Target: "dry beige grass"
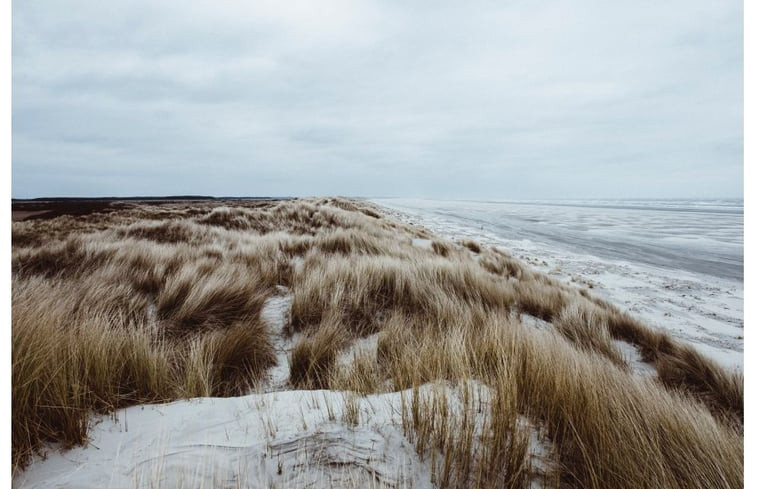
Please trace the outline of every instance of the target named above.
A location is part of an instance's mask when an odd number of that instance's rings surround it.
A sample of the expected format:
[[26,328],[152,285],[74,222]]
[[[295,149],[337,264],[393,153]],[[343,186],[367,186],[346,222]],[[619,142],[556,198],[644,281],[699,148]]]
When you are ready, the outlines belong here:
[[575,303],[563,308],[553,322],[555,329],[568,339],[581,348],[599,353],[610,359],[613,363],[622,368],[626,369],[627,365],[621,353],[613,343],[604,315],[594,306],[581,307]]
[[[469,242],[457,244],[436,238],[424,230],[386,219],[371,205],[342,198],[283,202],[203,202],[163,204],[129,203],[112,212],[13,223],[12,441],[14,467],[21,468],[41,444],[54,441],[70,446],[85,441],[88,415],[132,404],[196,396],[241,394],[260,381],[275,362],[271,335],[259,316],[264,302],[280,284],[290,288],[293,298],[288,334],[301,336],[290,353],[291,382],[295,387],[343,389],[361,394],[411,387],[414,393],[403,404],[403,426],[422,456],[431,458],[435,482],[442,487],[525,487],[538,472],[528,460],[529,426],[537,426],[554,445],[551,474],[541,473],[547,487],[743,487],[743,378],[589,294],[535,272],[502,251]],[[633,343],[657,367],[658,380],[634,377],[611,340]],[[354,353],[346,366],[336,361],[356,339],[377,334],[376,350]],[[429,397],[420,395],[419,386],[442,379],[459,386],[459,400],[437,391]],[[525,312],[553,324],[551,331],[524,328],[517,317]],[[413,246],[412,238],[432,239],[431,250]],[[469,387],[474,379],[480,387],[474,393]],[[490,393],[483,404],[478,391]],[[345,421],[358,422],[354,412]]]
[[291,352],[290,359],[290,379],[293,386],[297,388],[314,389],[328,388],[329,379],[335,366],[338,352],[348,341],[348,333],[336,318],[326,318],[317,329],[312,330],[295,345]]

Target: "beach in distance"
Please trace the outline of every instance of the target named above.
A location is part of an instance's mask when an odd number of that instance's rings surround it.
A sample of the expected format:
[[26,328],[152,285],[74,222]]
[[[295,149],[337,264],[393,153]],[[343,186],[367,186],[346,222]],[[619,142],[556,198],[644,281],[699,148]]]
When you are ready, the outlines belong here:
[[400,212],[408,218],[451,238],[471,237],[493,245],[502,246],[547,274],[590,284],[593,292],[627,308],[650,323],[694,344],[705,353],[727,366],[743,368],[744,321],[743,304],[744,208],[742,199],[665,199],[492,201],[403,199],[374,199],[377,203]]

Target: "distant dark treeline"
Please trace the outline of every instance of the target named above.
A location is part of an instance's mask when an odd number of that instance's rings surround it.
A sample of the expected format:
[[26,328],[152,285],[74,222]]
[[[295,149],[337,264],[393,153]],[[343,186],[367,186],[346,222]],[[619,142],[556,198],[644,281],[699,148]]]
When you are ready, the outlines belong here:
[[72,216],[81,216],[97,212],[108,213],[123,208],[127,202],[150,202],[157,205],[182,201],[186,202],[195,201],[213,202],[249,200],[261,201],[282,200],[288,200],[292,197],[221,197],[186,195],[179,196],[145,196],[123,197],[42,197],[30,199],[11,199],[11,205],[15,220],[40,220],[49,219],[65,215]]
[[177,195],[175,196],[141,196],[119,197],[41,197],[24,199],[20,198],[11,198],[12,202],[82,202],[125,201],[186,201],[209,200],[289,200],[294,197],[280,197],[260,196],[256,197],[244,196],[224,196],[220,197],[196,195]]

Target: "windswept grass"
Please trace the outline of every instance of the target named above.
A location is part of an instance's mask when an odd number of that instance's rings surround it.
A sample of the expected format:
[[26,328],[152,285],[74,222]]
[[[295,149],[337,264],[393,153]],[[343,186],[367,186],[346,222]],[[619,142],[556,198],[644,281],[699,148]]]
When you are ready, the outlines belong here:
[[[403,430],[432,468],[434,481],[440,487],[525,487],[537,480],[546,487],[688,488],[743,487],[743,375],[726,370],[696,351],[589,293],[536,272],[504,252],[469,241],[453,244],[416,227],[383,218],[379,209],[362,202],[337,199],[274,202],[128,203],[107,212],[13,223],[12,442],[14,471],[23,468],[34,452],[50,441],[69,446],[84,443],[90,415],[136,404],[191,397],[242,395],[261,382],[276,361],[273,333],[260,317],[265,301],[286,286],[292,297],[291,320],[283,331],[294,344],[289,354],[290,384],[296,388],[346,390],[345,405],[358,406],[354,396],[390,390],[412,389],[402,408]],[[614,344],[617,339],[634,345],[657,370],[657,378],[636,377]],[[533,464],[536,434],[548,448],[546,467]],[[549,323],[547,331],[526,327],[518,318],[528,314]],[[360,413],[347,410],[345,422],[359,423]],[[431,239],[430,249],[413,245],[413,238]],[[358,340],[377,346],[353,351]]]
[[489,310],[507,310],[515,301],[515,293],[511,285],[481,273],[476,264],[469,261],[452,261],[441,258],[411,256],[405,259],[382,256],[323,257],[319,254],[308,254],[302,274],[295,274],[293,288],[292,325],[295,331],[317,326],[327,313],[340,316],[347,327],[359,336],[378,332],[378,322],[391,311],[399,310],[407,315],[428,318],[431,323],[438,317],[454,313],[461,303]]
[[628,367],[621,353],[613,343],[605,318],[595,307],[591,306],[583,308],[574,303],[562,309],[553,324],[556,330],[580,348],[602,354],[616,365],[622,368]]
[[348,335],[341,323],[333,318],[325,318],[319,328],[312,330],[292,348],[290,362],[290,381],[295,388],[316,389],[328,388],[329,379],[334,368],[339,350],[347,343]]
[[[453,425],[459,434],[475,432],[476,422],[456,417],[438,407],[441,400],[421,402],[407,425],[417,432],[421,449],[440,443],[443,448],[437,457],[452,456],[438,469],[443,472],[460,470],[460,463],[467,468],[441,487],[493,487],[505,476],[521,480],[513,487],[525,487],[520,477],[533,477],[523,473],[523,449],[506,447],[522,446],[523,424],[512,421],[519,416],[543,426],[555,447],[554,462],[561,483],[570,487],[677,487],[742,487],[743,449],[740,429],[713,416],[706,406],[692,401],[689,396],[666,389],[653,380],[630,376],[626,369],[617,367],[603,355],[590,352],[578,355],[572,343],[555,333],[523,329],[503,318],[492,318],[483,324],[463,323],[462,330],[443,335],[409,327],[404,331],[416,331],[398,338],[396,325],[383,332],[379,344],[379,357],[370,376],[364,363],[354,364],[360,372],[349,378],[340,372],[332,388],[354,387],[341,379],[390,378],[397,389],[422,385],[436,378],[460,382],[472,378],[481,379],[502,402],[492,416],[497,422],[477,434],[472,448],[468,448],[457,439],[445,444],[443,432]],[[504,465],[511,467],[507,473],[493,478],[477,479],[479,471],[493,470]],[[543,476],[557,485],[554,472]]]
[[120,299],[103,290],[98,298],[106,305],[82,310],[69,286],[63,283],[47,284],[38,279],[13,284],[12,364],[12,433],[15,465],[22,465],[42,441],[59,442],[68,447],[86,441],[87,421],[91,412],[108,412],[114,409],[140,403],[166,401],[183,397],[240,395],[275,362],[267,331],[258,319],[236,322],[207,334],[188,336],[181,340],[169,338],[158,323],[138,322],[107,303]]

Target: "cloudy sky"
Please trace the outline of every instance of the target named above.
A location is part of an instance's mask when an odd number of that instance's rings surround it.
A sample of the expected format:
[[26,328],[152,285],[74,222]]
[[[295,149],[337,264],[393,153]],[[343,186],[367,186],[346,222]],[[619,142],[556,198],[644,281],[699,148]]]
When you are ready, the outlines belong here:
[[728,0],[623,0],[455,2],[265,1],[233,0],[195,1],[13,1],[13,111],[12,192],[14,197],[196,194],[217,195],[343,195],[502,199],[609,197],[742,197],[743,165],[742,1]]

